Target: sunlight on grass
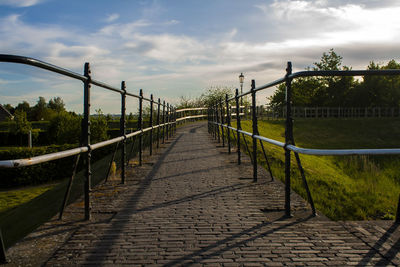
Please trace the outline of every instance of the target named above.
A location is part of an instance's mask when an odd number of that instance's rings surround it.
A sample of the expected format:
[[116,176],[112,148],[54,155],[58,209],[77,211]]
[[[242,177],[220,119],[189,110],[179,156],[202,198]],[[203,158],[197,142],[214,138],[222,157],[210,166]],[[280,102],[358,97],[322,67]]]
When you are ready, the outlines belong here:
[[2,213],[8,210],[18,206],[24,203],[28,202],[38,196],[51,189],[56,185],[54,184],[50,185],[44,185],[32,187],[29,187],[18,189],[7,191],[0,191],[0,213]]
[[[400,188],[400,156],[316,156],[300,155],[316,208],[332,219],[341,220],[394,219]],[[318,148],[393,148],[400,147],[397,137],[400,133],[400,119],[312,119],[304,120],[295,120],[294,129],[294,135],[296,143],[299,147]],[[272,170],[275,177],[284,181],[284,149],[265,143],[268,155],[271,159]],[[284,121],[259,121],[259,129],[260,135],[280,141],[284,141]],[[306,199],[306,193],[293,155],[292,157],[292,188]],[[251,131],[251,121],[242,121],[242,128],[247,131]],[[258,157],[260,161],[265,162],[259,148]],[[250,143],[251,138],[247,138]]]

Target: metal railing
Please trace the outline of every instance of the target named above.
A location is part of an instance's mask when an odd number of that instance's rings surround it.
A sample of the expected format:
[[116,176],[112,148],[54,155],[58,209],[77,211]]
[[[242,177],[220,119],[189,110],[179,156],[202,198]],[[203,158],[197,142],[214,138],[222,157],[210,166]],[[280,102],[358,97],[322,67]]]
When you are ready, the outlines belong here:
[[[358,76],[381,75],[400,75],[400,70],[357,70],[335,71],[303,71],[292,73],[292,63],[288,62],[285,76],[279,79],[259,87],[255,87],[255,80],[252,80],[251,86],[251,90],[243,93],[239,95],[237,88],[235,96],[230,98],[226,95],[225,100],[221,99],[209,108],[208,115],[208,127],[210,133],[220,142],[225,146],[225,133],[224,128],[226,128],[226,132],[228,144],[228,152],[231,153],[231,146],[232,144],[230,131],[236,132],[236,143],[238,159],[238,164],[241,164],[241,153],[240,148],[241,144],[240,137],[242,134],[244,144],[250,156],[253,167],[253,181],[257,182],[257,139],[260,143],[261,147],[271,178],[273,179],[272,173],[266,152],[263,142],[265,142],[283,148],[285,152],[285,212],[286,216],[291,216],[291,201],[290,197],[291,185],[291,152],[294,153],[296,160],[313,214],[316,214],[314,203],[300,159],[299,154],[315,155],[319,156],[326,155],[396,155],[400,154],[400,148],[382,149],[320,149],[302,148],[295,145],[293,133],[292,104],[292,92],[291,83],[293,79],[302,77],[325,76]],[[285,100],[286,104],[285,143],[259,135],[256,102],[256,93],[260,91],[280,84],[285,82],[286,88],[286,96]],[[236,107],[236,113],[240,112],[239,99],[247,95],[251,95],[252,125],[252,132],[243,131],[241,127],[241,116],[236,116],[237,128],[231,126],[230,102],[234,100]],[[400,193],[395,221],[400,224]],[[252,152],[249,149],[245,136],[251,137],[253,145]],[[223,121],[226,117],[226,123]]]
[[[97,80],[91,79],[91,72],[89,63],[85,63],[84,68],[84,75],[79,74],[63,68],[32,58],[14,55],[8,55],[0,54],[0,62],[29,65],[75,79],[83,82],[83,86],[84,92],[81,146],[77,148],[38,156],[24,159],[0,160],[0,168],[19,168],[73,156],[76,156],[73,166],[73,171],[67,187],[59,217],[61,219],[68,200],[78,163],[80,155],[84,154],[85,158],[84,165],[85,170],[84,189],[85,220],[91,219],[91,199],[90,195],[91,187],[91,178],[92,174],[91,163],[92,151],[113,144],[117,144],[111,160],[106,179],[110,173],[111,165],[114,159],[119,146],[121,146],[121,182],[123,185],[126,181],[127,152],[126,150],[127,140],[134,137],[138,137],[139,141],[139,165],[142,165],[143,149],[143,135],[147,132],[150,136],[150,140],[149,151],[151,156],[152,152],[154,141],[158,149],[161,140],[163,144],[176,130],[177,122],[182,122],[188,119],[193,119],[206,117],[208,115],[197,115],[184,117],[180,116],[183,110],[176,110],[172,104],[161,102],[160,97],[156,102],[151,94],[149,99],[143,96],[143,91],[141,88],[138,95],[128,92],[124,81],[121,82],[121,87],[117,88]],[[91,145],[90,120],[91,85],[95,85],[114,92],[120,94],[121,98],[120,135],[118,137],[97,143]],[[138,99],[139,106],[137,131],[127,134],[126,129],[126,97],[132,97]],[[143,101],[150,102],[149,127],[143,129]],[[0,261],[5,262],[5,250],[0,230]],[[157,115],[154,117],[154,111],[156,105]],[[186,114],[192,110],[185,109]]]

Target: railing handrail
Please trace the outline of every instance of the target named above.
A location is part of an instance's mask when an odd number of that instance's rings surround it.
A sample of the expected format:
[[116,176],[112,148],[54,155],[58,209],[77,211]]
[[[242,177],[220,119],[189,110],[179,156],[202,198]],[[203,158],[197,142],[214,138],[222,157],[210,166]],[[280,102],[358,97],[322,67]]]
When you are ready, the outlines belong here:
[[177,109],[176,111],[177,113],[181,112],[190,111],[205,110],[209,109],[206,107],[196,107],[194,108],[189,108]]
[[[88,146],[83,146],[77,148],[56,152],[33,157],[21,159],[0,160],[0,168],[16,168],[34,165],[50,161],[72,156],[79,154],[84,153],[88,151]],[[126,137],[121,136],[104,141],[89,145],[90,150],[95,150],[121,141],[141,134],[157,128],[162,127],[167,125],[171,125],[184,120],[189,119],[206,117],[208,115],[197,115],[195,116],[188,116],[180,118],[175,121],[158,125],[140,130],[127,134],[126,133]]]
[[[257,141],[259,139],[270,174],[273,180],[272,173],[262,141],[267,142],[273,145],[284,148],[285,154],[285,215],[290,216],[290,201],[291,152],[294,152],[296,159],[312,210],[313,215],[317,214],[314,205],[314,204],[300,159],[299,154],[322,156],[347,155],[393,155],[400,154],[400,148],[359,149],[325,149],[303,148],[295,145],[293,133],[292,106],[292,92],[291,83],[293,79],[302,77],[325,76],[358,76],[381,75],[400,75],[400,69],[380,70],[349,70],[321,71],[317,70],[292,73],[292,63],[288,62],[285,76],[274,81],[258,87],[255,86],[255,80],[252,80],[251,87],[249,91],[239,94],[237,88],[235,96],[229,98],[227,94],[224,99],[221,98],[210,106],[209,115],[209,131],[219,143],[222,134],[222,146],[224,146],[224,127],[227,131],[228,143],[228,153],[231,153],[230,131],[236,131],[238,162],[239,166],[241,164],[240,137],[242,134],[245,146],[250,156],[253,166],[253,181],[257,182]],[[257,114],[256,97],[256,93],[261,90],[276,86],[285,82],[286,89],[285,106],[286,110],[285,141],[283,142],[259,135]],[[237,128],[230,126],[230,109],[223,106],[229,107],[229,102],[235,99],[236,109],[236,113],[240,113],[239,103],[239,99],[251,93],[252,125],[252,132],[242,131],[240,121],[240,116],[236,116],[237,122]],[[245,136],[251,137],[253,141],[253,152],[250,153]],[[399,199],[396,217],[396,222],[400,223],[400,194]],[[227,124],[223,123],[226,116]]]
[[[28,65],[33,66],[47,70],[66,76],[85,82],[89,80],[86,76],[57,66],[34,58],[23,56],[3,54],[0,54],[0,62],[16,63]],[[133,93],[125,92],[119,88],[110,85],[100,81],[94,79],[90,79],[90,83],[97,86],[122,94],[124,93],[129,96],[137,98],[142,98],[142,99],[150,102],[157,103],[156,101],[149,99],[151,98],[141,97]],[[162,107],[164,105],[161,103]]]
[[[358,76],[381,75],[400,75],[400,70],[396,69],[391,69],[387,70],[348,70],[326,71],[315,71],[317,70],[309,71],[302,71],[296,72],[266,84],[259,87],[254,88],[255,92],[269,88],[280,84],[284,82],[288,79],[293,79],[302,77],[325,76]],[[243,93],[237,96],[239,97],[243,97],[252,93],[252,90],[248,91]],[[232,97],[227,100],[230,101],[236,98]]]
[[302,154],[311,155],[327,156],[332,155],[330,156],[337,155],[383,155],[388,154],[386,155],[400,154],[400,148],[394,148],[372,149],[324,149],[304,148],[292,145],[285,145],[285,143],[259,135],[255,135],[249,132],[244,131],[233,127],[226,124],[218,123],[213,123],[215,124],[241,133],[250,137],[254,137],[255,138],[283,148],[287,147],[286,148],[294,152]]

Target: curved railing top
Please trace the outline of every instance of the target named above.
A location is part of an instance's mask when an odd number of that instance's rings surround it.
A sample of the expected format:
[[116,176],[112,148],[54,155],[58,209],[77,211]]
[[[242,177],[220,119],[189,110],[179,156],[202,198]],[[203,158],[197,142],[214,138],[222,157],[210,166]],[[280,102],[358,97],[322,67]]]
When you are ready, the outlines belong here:
[[[87,76],[57,66],[34,58],[16,55],[0,54],[0,62],[4,62],[13,63],[23,64],[33,66],[60,74],[66,76],[85,82],[89,80]],[[90,78],[90,83],[97,86],[116,92],[137,98],[141,98],[144,100],[151,102],[156,103],[153,99],[127,92],[119,88],[115,87],[94,79]],[[160,104],[165,106],[168,104]]]
[[[383,75],[400,75],[400,69],[390,69],[386,70],[348,70],[326,71],[301,71],[290,74],[284,77],[271,82],[253,89],[255,92],[275,86],[280,84],[284,82],[289,79],[292,79],[304,77],[327,76],[360,76]],[[243,93],[237,96],[242,97],[251,94],[252,90]],[[228,99],[228,101],[234,100],[235,96]]]

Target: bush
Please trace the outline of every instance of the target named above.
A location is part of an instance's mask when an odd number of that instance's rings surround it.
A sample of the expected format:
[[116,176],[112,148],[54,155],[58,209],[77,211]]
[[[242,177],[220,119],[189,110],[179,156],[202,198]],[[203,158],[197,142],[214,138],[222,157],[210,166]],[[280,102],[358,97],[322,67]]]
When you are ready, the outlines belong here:
[[77,115],[71,113],[65,112],[59,112],[50,122],[48,132],[48,142],[58,144],[76,144],[80,142],[81,130],[81,117]]
[[[0,187],[8,187],[26,185],[35,185],[64,178],[71,173],[72,157],[62,159],[26,167],[11,169],[0,169],[0,175],[3,179],[0,179]],[[28,148],[22,147],[10,148],[0,152],[0,160],[20,159],[27,158],[69,149],[77,146],[65,145],[60,146],[52,145],[54,146]],[[61,173],[63,177],[59,177]]]
[[[28,185],[36,185],[60,180],[70,176],[72,172],[72,164],[75,157],[68,157],[31,166],[11,169],[0,169],[0,187],[4,188],[7,187],[23,186]],[[77,145],[67,144],[65,145],[53,145],[45,147],[35,147],[31,149],[30,148],[22,147],[9,148],[6,150],[0,150],[0,160],[22,159],[71,149],[77,147]],[[114,150],[115,146],[112,145],[98,149],[92,152],[92,164],[110,155]],[[83,169],[82,160],[83,154],[82,156],[77,171],[79,171]]]

